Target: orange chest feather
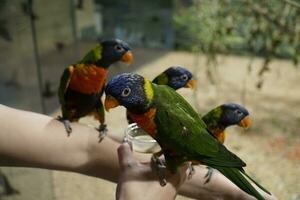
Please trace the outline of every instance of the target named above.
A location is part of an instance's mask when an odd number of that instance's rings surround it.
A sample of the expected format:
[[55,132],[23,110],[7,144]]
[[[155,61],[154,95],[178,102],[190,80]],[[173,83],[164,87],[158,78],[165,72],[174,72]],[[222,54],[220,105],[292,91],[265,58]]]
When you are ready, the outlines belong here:
[[80,64],[76,67],[75,67],[71,77],[70,84],[69,86],[72,90],[86,94],[90,94],[95,93],[93,94],[99,93],[102,89],[105,83],[107,75],[107,70],[103,68],[98,67],[94,65],[86,65]]
[[217,139],[219,142],[223,144],[225,140],[226,136],[225,131],[221,129],[217,128],[216,128],[212,130],[210,130]]
[[140,127],[144,130],[151,136],[154,138],[155,138],[157,130],[156,129],[156,125],[154,121],[156,110],[155,108],[151,108],[149,111],[143,114],[135,114],[128,112],[129,115],[133,121],[137,123],[139,127]]

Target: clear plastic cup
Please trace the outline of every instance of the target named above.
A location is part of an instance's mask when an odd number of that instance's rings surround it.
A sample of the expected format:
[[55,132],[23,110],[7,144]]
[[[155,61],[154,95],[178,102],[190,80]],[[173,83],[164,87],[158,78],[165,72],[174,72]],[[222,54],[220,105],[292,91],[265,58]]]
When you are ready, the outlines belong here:
[[134,151],[142,153],[153,153],[158,152],[160,151],[160,147],[157,142],[142,129],[139,127],[138,127],[136,123],[133,123],[129,125],[125,131],[125,136],[129,142],[130,140]]

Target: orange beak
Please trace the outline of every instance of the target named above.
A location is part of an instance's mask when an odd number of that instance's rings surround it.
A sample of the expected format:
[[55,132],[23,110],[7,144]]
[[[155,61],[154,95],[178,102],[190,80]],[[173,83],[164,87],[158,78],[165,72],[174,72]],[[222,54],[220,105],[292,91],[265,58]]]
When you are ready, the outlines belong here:
[[249,116],[246,116],[243,120],[242,119],[238,125],[246,129],[250,127],[252,125],[252,121]]
[[122,61],[126,63],[131,64],[133,60],[133,56],[131,52],[132,51],[128,51],[122,56],[121,61]]
[[185,87],[188,88],[195,89],[196,85],[196,80],[193,79],[189,80],[189,81],[186,85]]
[[108,113],[111,108],[115,108],[115,107],[119,106],[119,102],[113,97],[108,95],[108,97],[107,95],[105,99],[104,106],[106,111],[107,111]]

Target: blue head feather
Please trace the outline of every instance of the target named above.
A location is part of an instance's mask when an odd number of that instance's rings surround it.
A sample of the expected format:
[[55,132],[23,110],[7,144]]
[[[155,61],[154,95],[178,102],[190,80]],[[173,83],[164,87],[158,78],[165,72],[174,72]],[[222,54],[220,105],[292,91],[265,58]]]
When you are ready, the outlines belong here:
[[[118,100],[119,104],[124,106],[125,107],[130,111],[134,113],[140,113],[145,112],[148,108],[149,104],[149,100],[147,99],[144,87],[145,79],[141,76],[137,74],[129,73],[123,73],[112,78],[108,83],[105,90],[106,95],[109,95],[113,97]],[[130,92],[131,93],[127,94],[129,90]]]
[[102,56],[97,65],[104,67],[108,67],[115,62],[120,61],[123,55],[127,52],[131,50],[130,46],[125,42],[121,40],[117,39],[111,39],[113,40],[108,40],[101,42],[102,50]]
[[238,104],[234,103],[230,103],[226,104],[222,104],[221,106],[222,110],[223,111],[221,116],[220,123],[225,127],[232,125],[238,124],[239,122],[247,116],[249,115],[249,114],[248,110],[244,107]]
[[164,72],[168,77],[168,86],[176,90],[182,88],[186,86],[186,85],[192,78],[193,77],[191,72],[184,68],[179,66],[174,66],[169,68]]

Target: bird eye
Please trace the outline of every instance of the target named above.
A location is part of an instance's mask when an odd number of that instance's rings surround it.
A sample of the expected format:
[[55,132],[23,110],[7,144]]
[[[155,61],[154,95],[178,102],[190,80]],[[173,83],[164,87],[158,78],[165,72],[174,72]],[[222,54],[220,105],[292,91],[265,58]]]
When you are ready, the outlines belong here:
[[123,50],[123,49],[120,45],[116,45],[115,44],[114,49],[119,52]]
[[238,115],[242,115],[243,114],[240,110],[236,110],[235,113]]
[[185,73],[183,76],[182,74],[180,78],[185,81],[188,80],[188,77]]
[[131,89],[127,87],[128,88],[126,88],[123,90],[121,95],[123,96],[121,97],[126,97],[131,93]]

